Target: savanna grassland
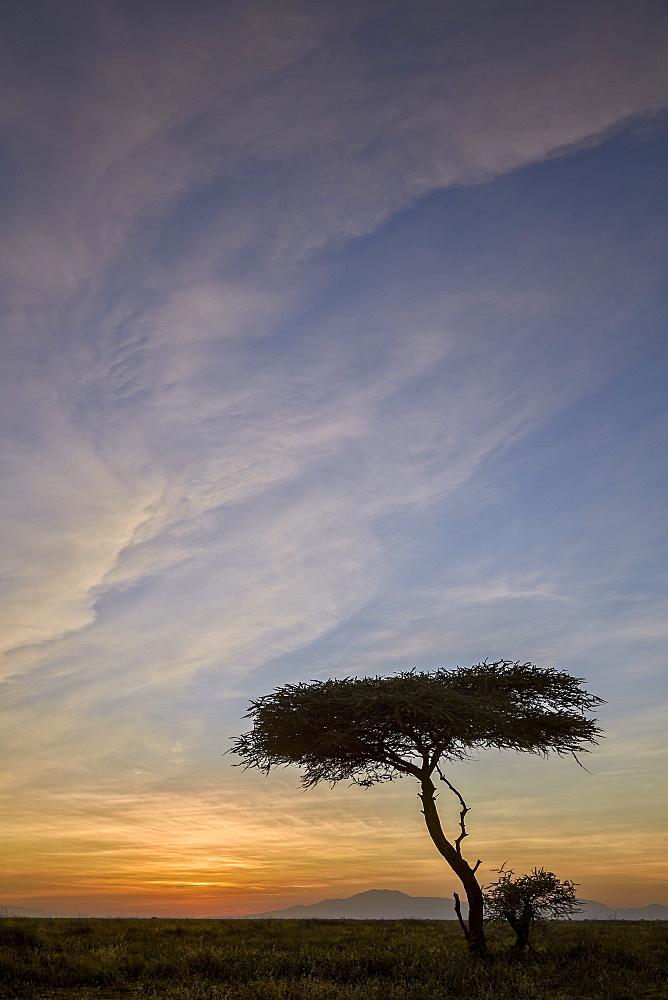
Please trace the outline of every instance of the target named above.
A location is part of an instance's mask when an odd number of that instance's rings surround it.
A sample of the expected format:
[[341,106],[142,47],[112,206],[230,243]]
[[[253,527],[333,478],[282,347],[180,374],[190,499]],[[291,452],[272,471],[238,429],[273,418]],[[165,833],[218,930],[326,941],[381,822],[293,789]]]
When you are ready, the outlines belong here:
[[445,1000],[657,1000],[668,997],[668,922],[561,922],[548,925],[535,937],[536,954],[514,959],[507,953],[512,938],[501,929],[490,928],[490,945],[497,958],[491,964],[470,959],[455,922],[408,921],[286,920],[52,919],[8,918],[0,920],[0,997],[27,1000],[50,998],[160,998],[166,1000]]

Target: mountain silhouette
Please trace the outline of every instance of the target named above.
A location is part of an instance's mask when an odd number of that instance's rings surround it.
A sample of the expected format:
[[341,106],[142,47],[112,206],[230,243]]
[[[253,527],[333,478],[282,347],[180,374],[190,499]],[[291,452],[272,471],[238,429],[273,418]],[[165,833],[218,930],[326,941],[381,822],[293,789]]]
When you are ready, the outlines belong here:
[[[345,898],[325,900],[319,903],[307,905],[297,905],[281,910],[249,915],[249,917],[303,919],[301,918],[324,919],[456,919],[453,899],[438,897],[413,897],[396,890],[380,889],[373,889]],[[466,915],[466,904],[462,903],[463,914]]]
[[[445,897],[413,897],[397,890],[373,889],[344,898],[328,899],[314,904],[293,906],[279,910],[251,914],[239,919],[332,919],[391,920],[408,919],[431,920],[456,920],[453,900]],[[643,907],[613,909],[605,904],[591,900],[579,900],[583,908],[571,918],[577,920],[643,920],[647,921],[668,920],[668,906],[653,904]],[[7,917],[70,918],[87,916],[82,914],[56,912],[7,904],[0,904],[0,918]],[[463,916],[467,917],[467,906],[464,900],[462,906]]]
[[12,904],[0,904],[0,918],[15,917],[56,918],[74,918],[84,915],[68,912],[55,912],[28,907],[16,906]]
[[[345,898],[330,899],[314,904],[292,906],[284,909],[247,915],[246,919],[396,919],[457,920],[452,899],[441,897],[413,897],[397,890],[373,889]],[[580,900],[583,908],[572,918],[582,920],[668,920],[668,907],[656,903],[642,908],[613,909],[602,903],[590,900]],[[462,902],[463,917],[467,915],[466,903]]]

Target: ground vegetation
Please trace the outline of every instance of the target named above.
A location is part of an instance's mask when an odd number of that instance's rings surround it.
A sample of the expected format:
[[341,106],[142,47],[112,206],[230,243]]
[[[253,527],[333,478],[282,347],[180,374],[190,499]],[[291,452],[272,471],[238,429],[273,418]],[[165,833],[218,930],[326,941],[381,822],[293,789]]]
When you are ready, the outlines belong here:
[[0,996],[5,1000],[159,1000],[660,1000],[668,997],[668,924],[661,922],[550,922],[535,938],[536,954],[517,955],[509,951],[513,933],[505,926],[491,928],[491,941],[500,957],[493,963],[472,963],[455,921],[371,921],[48,919],[22,918],[0,920]]

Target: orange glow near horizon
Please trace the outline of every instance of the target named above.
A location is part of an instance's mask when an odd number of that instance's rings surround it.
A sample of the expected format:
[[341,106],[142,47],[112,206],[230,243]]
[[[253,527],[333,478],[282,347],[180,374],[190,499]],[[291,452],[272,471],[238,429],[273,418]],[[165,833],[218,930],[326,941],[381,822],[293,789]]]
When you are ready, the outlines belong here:
[[[451,896],[458,883],[433,846],[423,826],[414,789],[408,780],[370,790],[317,788],[305,794],[294,787],[294,774],[263,778],[257,775],[243,795],[210,790],[197,794],[149,794],[113,805],[109,816],[100,816],[80,797],[78,831],[74,833],[70,814],[62,815],[59,827],[51,820],[48,850],[44,845],[42,826],[33,815],[33,829],[26,821],[20,846],[11,847],[11,830],[4,831],[6,872],[2,904],[103,915],[237,916],[354,894],[372,888],[394,888],[412,895]],[[471,769],[461,776],[481,796],[470,811],[467,856],[482,857],[482,881],[493,879],[491,870],[505,861],[518,871],[541,865],[579,883],[578,895],[616,906],[645,905],[666,900],[668,862],[657,859],[657,845],[667,838],[657,819],[651,838],[638,838],[629,827],[606,828],[600,808],[589,816],[587,831],[573,822],[573,804],[580,809],[592,786],[590,777],[563,762],[530,761],[519,790],[523,799],[495,799],[490,797],[500,778],[493,772],[483,785]],[[557,802],[546,803],[538,798],[541,770],[546,768]],[[454,804],[442,799],[443,822],[455,822]],[[513,768],[521,771],[521,762],[511,761]]]

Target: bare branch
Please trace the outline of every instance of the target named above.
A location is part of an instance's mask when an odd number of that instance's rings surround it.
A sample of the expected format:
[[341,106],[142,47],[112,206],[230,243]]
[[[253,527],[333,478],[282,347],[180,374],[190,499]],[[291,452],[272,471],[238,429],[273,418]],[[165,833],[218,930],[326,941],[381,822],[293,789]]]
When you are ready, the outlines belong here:
[[437,764],[436,769],[440,778],[458,798],[462,808],[460,812],[459,823],[461,832],[455,841],[456,852],[461,855],[461,843],[464,838],[468,836],[465,824],[465,818],[470,808],[466,804],[461,794],[449,781],[444,775]]
[[470,937],[469,929],[464,920],[462,915],[460,899],[458,893],[454,892],[453,894],[454,900],[455,911],[466,940],[469,941]]

